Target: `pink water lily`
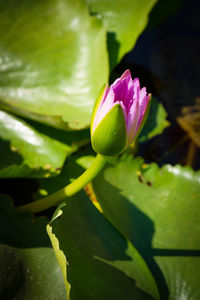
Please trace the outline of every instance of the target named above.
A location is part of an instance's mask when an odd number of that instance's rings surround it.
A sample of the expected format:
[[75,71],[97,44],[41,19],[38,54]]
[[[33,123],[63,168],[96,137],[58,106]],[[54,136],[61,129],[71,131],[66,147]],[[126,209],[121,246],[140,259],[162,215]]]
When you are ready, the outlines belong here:
[[[107,130],[109,134],[109,141],[115,142],[111,135],[109,128],[112,127],[114,128],[113,135],[122,137],[122,133],[117,131],[121,130],[120,129],[117,123],[118,121],[116,115],[119,115],[121,113],[115,113],[116,116],[112,118],[110,113],[111,121],[106,118],[109,112],[114,111],[114,107],[118,107],[119,111],[123,112],[123,116],[125,124],[125,133],[124,131],[125,139],[125,145],[122,147],[124,148],[131,144],[138,134],[144,122],[148,110],[150,99],[150,94],[147,94],[146,88],[144,87],[140,90],[140,83],[138,78],[132,79],[130,71],[126,70],[120,78],[116,79],[114,83],[110,87],[106,86],[103,94],[95,110],[93,118],[91,132],[92,136],[103,121],[107,120],[107,124],[100,127],[105,127],[104,135],[106,139]],[[101,145],[97,138],[96,136],[96,140],[98,141],[98,145]],[[116,126],[112,123],[115,122]]]

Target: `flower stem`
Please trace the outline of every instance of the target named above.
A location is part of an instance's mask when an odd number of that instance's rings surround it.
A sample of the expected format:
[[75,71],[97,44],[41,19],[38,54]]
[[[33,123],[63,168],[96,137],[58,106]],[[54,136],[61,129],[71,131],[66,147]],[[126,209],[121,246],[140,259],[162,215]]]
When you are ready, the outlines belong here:
[[47,209],[53,206],[57,205],[67,197],[71,196],[77,193],[96,176],[101,170],[106,162],[106,157],[99,154],[98,153],[92,165],[80,176],[71,183],[62,189],[48,196],[33,202],[17,207],[17,210],[22,211],[28,211],[34,213],[36,213]]

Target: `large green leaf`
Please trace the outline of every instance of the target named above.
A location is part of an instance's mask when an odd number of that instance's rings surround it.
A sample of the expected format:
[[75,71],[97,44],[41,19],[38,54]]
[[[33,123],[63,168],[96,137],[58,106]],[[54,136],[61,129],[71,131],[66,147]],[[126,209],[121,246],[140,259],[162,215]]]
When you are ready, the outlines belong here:
[[61,270],[58,264],[54,253],[51,247],[45,228],[48,220],[44,218],[35,218],[26,213],[17,213],[9,197],[1,195],[0,198],[0,269],[0,299],[5,300],[9,300],[13,299],[20,300],[34,300],[38,299],[59,300],[66,300],[66,292]]
[[62,128],[82,128],[89,125],[92,107],[101,87],[108,80],[108,62],[106,46],[106,33],[100,20],[89,15],[87,4],[84,0],[45,0],[39,1],[23,0],[19,3],[13,0],[0,1],[0,100],[0,105],[21,115]]
[[[62,204],[56,213],[50,225],[51,227],[50,238],[54,234],[58,240],[60,249],[65,255],[69,264],[67,268],[69,281],[71,285],[70,299],[74,300],[79,299],[83,300],[118,299],[152,299],[149,294],[153,295],[154,299],[158,299],[157,289],[153,278],[142,258],[132,245],[120,235],[118,231],[109,223],[105,220],[101,213],[97,210],[86,196],[84,192],[80,192],[76,197],[66,199],[66,203]],[[65,267],[61,261],[61,265],[65,271]],[[57,248],[54,252],[57,253]]]
[[[140,256],[130,244],[129,242],[123,239],[117,231],[113,230],[113,227],[107,223],[103,217],[99,217],[99,215],[94,208],[87,204],[88,200],[83,193],[79,195],[76,195],[75,199],[67,198],[66,203],[67,207],[61,208],[63,214],[58,219],[54,219],[48,227],[48,232],[50,237],[57,238],[60,244],[59,249],[55,248],[55,253],[60,257],[60,249],[64,251],[70,266],[72,272],[76,278],[80,268],[82,269],[82,261],[87,260],[87,250],[84,245],[88,244],[88,252],[91,246],[96,251],[98,251],[98,243],[91,245],[91,239],[97,234],[96,239],[100,240],[101,245],[105,243],[104,247],[110,247],[114,253],[115,246],[118,253],[122,247],[124,249],[124,244],[127,244],[126,252],[130,257],[130,261],[117,261],[115,264],[115,268],[122,270],[127,276],[137,280],[137,286],[151,294],[157,297],[157,290],[153,279]],[[94,158],[94,154],[90,147],[86,147],[80,154],[79,152],[74,156],[70,156],[68,161],[64,166],[60,175],[53,178],[43,179],[38,179],[39,187],[39,191],[35,198],[41,198],[41,194],[50,194],[64,187],[73,179],[79,176],[84,170],[87,165],[88,168]],[[94,232],[82,227],[82,222],[87,222],[91,228],[95,227],[96,217],[98,218],[103,230],[104,227],[108,232],[104,234],[112,234],[112,238],[116,245],[112,246],[106,241],[101,241],[100,231]],[[78,257],[77,259],[81,261],[79,266],[76,262],[76,255],[73,250],[79,242],[75,240],[79,231],[83,236],[88,235],[88,240],[83,241],[84,244],[81,244],[79,251],[83,250],[82,257]],[[74,282],[71,280],[72,289],[79,289],[79,283],[74,278]],[[60,263],[64,274],[66,273],[62,258],[58,257]],[[55,231],[54,224],[59,221],[59,230]],[[80,274],[80,281],[86,282],[85,281],[84,274]],[[111,262],[104,257],[104,263],[110,264]],[[84,294],[87,295],[88,281],[85,288]],[[93,266],[90,260],[88,260],[89,267]],[[98,278],[99,275],[94,273],[94,278]],[[117,245],[117,241],[121,241],[121,245]],[[72,257],[72,261],[69,259],[68,254]],[[103,281],[101,275],[98,280]],[[84,216],[80,213],[85,210]],[[60,211],[58,209],[58,216],[60,215]],[[110,289],[109,288],[106,284],[106,289]],[[68,209],[68,205],[70,205],[69,212]],[[62,238],[63,243],[60,242]],[[97,294],[97,287],[95,283]],[[76,226],[72,223],[75,222]]]
[[148,15],[153,7],[157,0],[117,0],[119,1],[111,0],[88,0],[92,14],[93,13],[97,13],[102,17],[103,25],[107,28],[108,34],[108,46],[110,61],[111,68],[113,68],[116,64],[121,59],[123,55],[132,49],[136,42],[139,36],[142,32],[147,24],[148,19]]
[[[78,147],[90,139],[87,132],[81,132],[69,133],[51,129],[51,134],[47,129],[44,131],[41,126],[36,126],[42,129],[43,133],[34,127],[22,120],[6,112],[0,110],[0,147],[1,151],[0,166],[0,177],[47,177],[54,174],[58,174],[67,156],[78,149]],[[55,135],[59,140],[54,140]]]
[[148,166],[143,165],[143,160],[139,158],[134,159],[130,156],[123,156],[118,163],[108,166],[94,181],[93,186],[97,197],[105,215],[116,227],[121,233],[133,243],[142,255],[155,277],[159,286],[161,294],[161,299],[167,299],[168,295],[171,300],[179,299],[194,300],[198,300],[200,296],[199,275],[200,277],[200,228],[199,224],[200,216],[200,173],[192,171],[189,167],[173,166],[167,165],[160,169],[155,163]]

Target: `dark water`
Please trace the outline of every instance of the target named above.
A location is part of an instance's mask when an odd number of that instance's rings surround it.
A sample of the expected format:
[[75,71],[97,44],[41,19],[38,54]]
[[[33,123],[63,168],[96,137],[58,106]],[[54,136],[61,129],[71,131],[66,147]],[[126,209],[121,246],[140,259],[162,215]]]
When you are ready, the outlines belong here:
[[[163,103],[168,114],[171,126],[165,130],[164,134],[152,140],[148,146],[145,146],[141,153],[145,155],[148,160],[155,160],[160,164],[169,163],[174,164],[179,163],[183,165],[189,164],[195,169],[200,169],[200,81],[200,20],[199,16],[200,6],[200,2],[196,0],[190,1],[173,1],[180,7],[163,21],[160,20],[164,8],[163,3],[158,9],[157,7],[151,12],[149,23],[144,33],[140,36],[134,49],[128,54],[124,58],[115,71],[120,73],[127,68],[131,69],[133,76],[138,76],[141,80],[142,85],[147,86],[148,90],[156,96],[158,100]],[[156,16],[158,22],[156,25],[155,22]],[[171,1],[166,3],[173,5]]]

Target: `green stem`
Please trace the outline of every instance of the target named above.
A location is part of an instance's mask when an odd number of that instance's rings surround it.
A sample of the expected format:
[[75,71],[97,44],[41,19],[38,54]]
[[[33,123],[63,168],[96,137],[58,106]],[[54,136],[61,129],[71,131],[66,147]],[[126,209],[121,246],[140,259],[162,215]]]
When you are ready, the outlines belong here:
[[79,191],[95,177],[100,171],[103,167],[106,162],[106,157],[102,156],[103,155],[98,154],[95,159],[91,166],[79,177],[71,183],[62,189],[48,196],[36,201],[17,207],[17,210],[22,211],[29,211],[33,213],[39,212],[47,209],[53,206],[57,205],[67,197],[71,196],[75,194]]

